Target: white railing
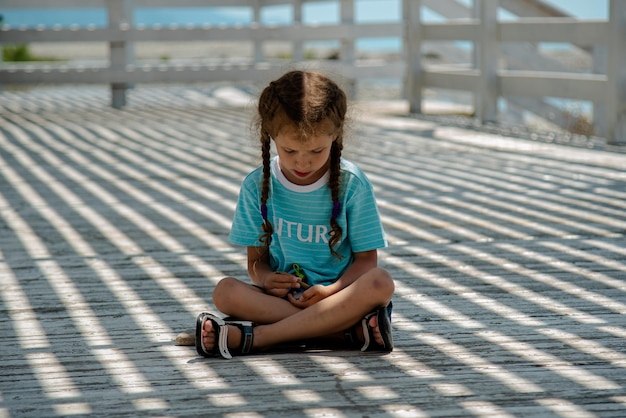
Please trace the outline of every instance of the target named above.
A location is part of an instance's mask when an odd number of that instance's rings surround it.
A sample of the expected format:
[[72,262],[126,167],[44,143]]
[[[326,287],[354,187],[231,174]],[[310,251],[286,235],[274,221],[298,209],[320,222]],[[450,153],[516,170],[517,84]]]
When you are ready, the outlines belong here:
[[[540,98],[553,97],[589,101],[593,102],[595,128],[612,143],[626,143],[626,0],[609,0],[609,21],[583,21],[561,18],[538,18],[507,22],[498,21],[497,13],[500,0],[474,0],[472,13],[476,18],[444,24],[424,24],[421,17],[422,6],[427,0],[404,1],[404,14],[408,54],[407,89],[411,112],[421,113],[422,93],[426,87],[464,90],[473,93],[476,117],[483,123],[498,120],[498,98],[525,97]],[[592,51],[594,73],[515,70],[501,67],[501,46],[508,42],[543,42],[570,43]],[[471,41],[474,46],[474,64],[467,68],[428,69],[421,63],[422,44],[427,41]],[[519,0],[520,4],[533,2]]]
[[[3,28],[0,32],[0,44],[47,42],[99,42],[109,44],[109,62],[103,66],[53,65],[0,65],[0,84],[47,83],[103,83],[112,85],[112,106],[123,107],[128,85],[156,82],[176,82],[266,80],[286,65],[267,59],[263,53],[264,42],[291,41],[293,61],[304,61],[303,42],[315,40],[339,40],[341,47],[338,61],[307,62],[307,68],[319,66],[343,77],[348,84],[369,78],[383,77],[403,80],[411,112],[421,112],[423,91],[427,88],[460,89],[474,94],[475,116],[483,123],[498,119],[498,99],[522,97],[538,99],[537,103],[550,96],[593,102],[595,130],[612,143],[626,143],[626,0],[610,0],[610,19],[601,21],[583,21],[559,18],[539,19],[521,19],[509,22],[497,21],[498,6],[518,11],[539,4],[541,0],[474,0],[466,19],[428,25],[422,21],[422,5],[455,18],[467,7],[453,0],[402,0],[402,22],[380,23],[355,23],[355,0],[338,0],[340,12],[339,23],[334,25],[312,26],[303,24],[302,16],[303,4],[320,0],[148,0],[57,0],[50,2],[39,0],[0,0],[0,8],[99,8],[108,10],[108,26],[103,28]],[[251,8],[254,22],[259,22],[263,8],[279,4],[292,5],[294,25],[274,27],[256,24],[240,27],[134,27],[132,17],[135,9],[154,7],[202,7],[239,6]],[[254,42],[253,55],[250,60],[227,64],[205,63],[139,63],[135,61],[133,44],[143,42],[176,42],[181,41]],[[503,67],[500,49],[511,42],[558,42],[571,43],[590,51],[594,61],[592,73],[561,71],[533,71]],[[437,68],[424,65],[422,55],[424,43],[430,41],[460,41],[473,42],[474,62],[464,68],[450,66]],[[357,38],[396,37],[404,39],[405,60],[368,62],[357,59],[355,45]]]
[[[302,7],[294,7],[293,26],[264,26],[257,23],[247,26],[228,27],[216,26],[194,26],[137,27],[132,24],[133,9],[152,7],[200,7],[243,6],[252,8],[255,23],[259,21],[263,6],[282,4],[301,4],[303,1],[275,0],[185,0],[176,2],[160,0],[64,0],[47,3],[30,0],[0,0],[0,5],[9,8],[57,8],[70,7],[107,9],[108,26],[104,28],[92,27],[49,28],[4,28],[0,32],[0,43],[77,42],[108,43],[110,52],[108,65],[40,64],[0,66],[0,84],[30,83],[103,83],[112,85],[112,106],[118,108],[125,105],[127,86],[140,83],[169,82],[195,82],[265,80],[279,68],[285,67],[285,63],[267,60],[263,53],[263,42],[287,40],[292,43],[293,62],[304,62],[303,42],[308,41],[339,40],[341,47],[338,60],[308,61],[306,67],[320,67],[342,76],[350,90],[355,80],[376,77],[402,78],[405,69],[401,59],[392,62],[381,60],[377,62],[357,60],[355,56],[355,40],[362,37],[391,36],[402,37],[402,28],[398,23],[378,24],[354,24],[354,0],[341,0],[341,23],[336,25],[309,26],[302,24]],[[254,56],[249,60],[239,60],[235,63],[195,62],[182,64],[173,62],[139,63],[135,61],[133,44],[143,42],[191,42],[195,41],[254,43]]]

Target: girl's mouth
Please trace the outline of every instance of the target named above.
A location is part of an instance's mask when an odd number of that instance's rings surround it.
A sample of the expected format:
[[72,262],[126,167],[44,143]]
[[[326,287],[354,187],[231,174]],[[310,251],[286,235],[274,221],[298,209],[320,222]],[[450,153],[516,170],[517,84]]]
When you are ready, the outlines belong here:
[[311,173],[305,173],[297,171],[293,170],[295,171],[293,171],[295,175],[302,178],[306,177]]

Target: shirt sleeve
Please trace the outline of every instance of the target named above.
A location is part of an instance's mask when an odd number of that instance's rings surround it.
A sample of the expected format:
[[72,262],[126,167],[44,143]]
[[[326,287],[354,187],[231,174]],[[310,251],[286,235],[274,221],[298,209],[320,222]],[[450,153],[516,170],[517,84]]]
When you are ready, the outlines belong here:
[[352,192],[348,200],[347,215],[348,234],[353,252],[362,252],[387,247],[387,242],[376,202],[372,185],[364,174],[350,185]]
[[229,236],[229,241],[233,244],[247,246],[261,246],[259,239],[262,233],[262,225],[263,221],[260,212],[260,199],[258,178],[259,172],[254,171],[244,179],[240,192]]

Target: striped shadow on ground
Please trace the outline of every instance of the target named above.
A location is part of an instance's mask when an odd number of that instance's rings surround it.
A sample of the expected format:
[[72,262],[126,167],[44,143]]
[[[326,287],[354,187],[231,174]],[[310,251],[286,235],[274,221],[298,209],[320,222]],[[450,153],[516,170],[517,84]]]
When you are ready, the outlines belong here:
[[391,271],[397,283],[394,314],[395,350],[386,356],[345,351],[277,352],[221,361],[198,358],[193,349],[173,345],[175,333],[191,326],[197,313],[211,308],[210,290],[222,276],[245,276],[244,250],[230,246],[226,239],[241,180],[260,160],[250,125],[255,87],[201,86],[140,87],[132,90],[127,110],[109,109],[105,87],[45,88],[0,94],[0,327],[1,333],[0,416],[150,415],[303,416],[539,416],[622,417],[626,412],[626,239],[626,155],[482,134],[355,104],[346,156],[364,168],[375,186],[390,245],[380,253],[380,264]]

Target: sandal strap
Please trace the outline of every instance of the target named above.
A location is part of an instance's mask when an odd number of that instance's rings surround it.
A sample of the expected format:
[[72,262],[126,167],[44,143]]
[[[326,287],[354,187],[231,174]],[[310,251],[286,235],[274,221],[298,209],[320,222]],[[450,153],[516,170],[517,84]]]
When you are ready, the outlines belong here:
[[228,326],[225,324],[221,324],[216,332],[218,333],[218,343],[219,353],[223,358],[228,359],[233,358],[229,351],[228,346]]
[[361,346],[361,351],[365,351],[369,348],[370,342],[373,337],[373,330],[370,328],[369,323],[370,318],[378,314],[376,311],[368,314],[361,320],[361,323],[363,331],[364,343],[362,347]]
[[236,352],[239,354],[249,354],[252,350],[254,339],[254,332],[253,332],[255,325],[252,321],[228,320],[224,322],[228,325],[232,325],[237,327],[241,330],[242,334],[241,341],[239,346]]

